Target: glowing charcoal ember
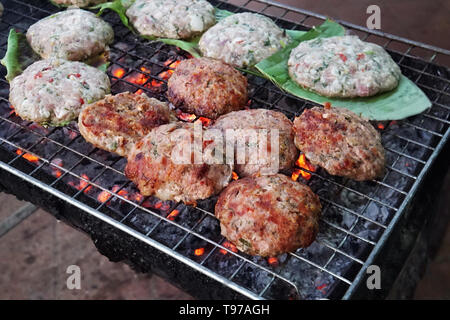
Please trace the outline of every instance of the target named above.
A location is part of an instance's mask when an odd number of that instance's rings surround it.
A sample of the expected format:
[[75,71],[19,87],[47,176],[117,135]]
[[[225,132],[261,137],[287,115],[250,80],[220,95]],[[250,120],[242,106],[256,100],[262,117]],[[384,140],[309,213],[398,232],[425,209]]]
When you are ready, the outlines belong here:
[[92,184],[91,186],[88,181],[91,179],[85,174],[81,174],[81,178],[77,183],[73,181],[69,181],[68,184],[80,191],[83,190],[84,193],[88,193],[92,188]]
[[[142,201],[143,197],[140,193],[136,193],[130,196],[128,191],[124,189],[119,190],[121,186],[117,185],[114,185],[110,192],[105,190],[99,193],[100,194],[96,197],[98,201],[103,203],[113,198],[113,193],[114,193],[123,198],[127,200],[131,200],[129,199],[135,200],[139,202]],[[121,201],[124,199],[120,199]],[[110,204],[109,201],[108,204]]]
[[[114,185],[111,191],[121,197],[128,200],[129,199],[128,195],[128,191],[124,189],[119,189],[122,188],[118,185]],[[122,200],[121,198],[120,200]]]
[[111,197],[112,196],[111,193],[105,190],[101,192],[100,193],[97,197],[97,200],[102,203],[103,203],[109,200]]
[[[221,245],[224,247],[235,253],[239,252],[238,251],[235,245],[228,241],[226,241]],[[219,251],[224,255],[225,255],[229,252],[228,251],[224,249],[220,249]]]
[[167,219],[171,220],[172,222],[179,214],[179,210],[176,210],[176,209],[172,211],[167,217]]
[[61,171],[57,169],[53,169],[52,172],[53,175],[57,178],[61,177],[62,173]]
[[153,204],[152,204],[150,199],[146,199],[141,205],[143,206],[141,207],[148,208],[152,208],[153,206]]
[[90,183],[86,181],[85,180],[88,180],[89,182],[90,178],[85,174],[82,174],[81,176],[84,180],[80,180],[80,189],[78,190],[84,190],[85,193],[89,192],[92,188],[92,186],[88,184]]
[[158,77],[164,80],[168,80],[174,71],[172,70],[162,71],[158,76],[160,76]]
[[205,250],[204,248],[198,248],[194,250],[194,254],[197,256],[200,256],[204,254]]
[[143,200],[143,196],[139,193],[134,193],[136,194],[133,194],[132,198],[137,202],[141,202]]
[[128,195],[128,191],[123,189],[121,190],[120,190],[117,194],[122,197],[128,200],[129,199]]
[[30,162],[34,163],[38,163],[39,161],[39,157],[29,153],[23,153],[23,151],[19,149],[17,149],[16,152],[17,155],[20,155],[25,159]]
[[154,78],[151,82],[151,87],[159,87],[164,83],[161,81],[159,81],[155,79]]
[[327,284],[322,284],[318,286],[315,288],[323,294],[327,293],[326,292],[326,290]]
[[167,60],[163,63],[166,67],[167,66],[172,69],[175,69],[181,61],[182,60]]
[[112,72],[113,76],[118,78],[122,78],[126,72],[123,68],[117,67],[119,68],[117,68]]
[[267,260],[267,261],[271,266],[275,266],[278,265],[278,259],[275,257],[269,257]]
[[383,130],[385,129],[385,125],[382,123],[378,123],[377,125],[378,129]]
[[141,95],[144,91],[142,89],[138,89],[135,93],[136,94]]
[[145,83],[148,79],[148,77],[143,74],[138,74],[140,75],[136,78],[135,83],[141,85],[145,84]]
[[178,110],[176,111],[177,115],[177,116],[180,120],[188,122],[192,122],[197,119],[197,116],[194,114],[185,113]]
[[[296,163],[297,166],[303,169],[306,169],[312,172],[316,172],[316,168],[311,164],[309,162],[304,154],[301,154],[297,160]],[[308,172],[304,170],[299,170],[299,174],[304,178],[308,181],[311,177],[311,173]]]
[[204,117],[199,117],[199,119],[202,123],[203,126],[206,127],[210,126],[212,121],[211,120],[211,119]]
[[296,168],[298,169],[294,169],[293,174],[292,172],[291,178],[293,181],[297,181],[300,175],[301,175],[301,171],[303,170]]
[[239,177],[237,173],[233,171],[232,174],[232,179],[235,180],[239,179]]
[[52,175],[58,178],[62,176],[62,171],[57,167],[63,167],[63,160],[59,158],[56,158],[51,161],[51,164],[55,165],[53,166],[51,166],[52,171]]
[[145,74],[138,72],[133,72],[133,73],[126,77],[125,80],[130,82],[141,86],[145,84],[149,78],[150,77],[145,75]]
[[[174,72],[174,70],[176,67],[180,62],[179,60],[174,61],[170,60],[168,60],[164,62],[165,67],[166,66],[169,67],[169,70],[163,71],[162,72],[158,74],[158,77],[163,80],[167,81],[171,76]],[[152,81],[152,86],[160,86],[163,82],[155,80]]]

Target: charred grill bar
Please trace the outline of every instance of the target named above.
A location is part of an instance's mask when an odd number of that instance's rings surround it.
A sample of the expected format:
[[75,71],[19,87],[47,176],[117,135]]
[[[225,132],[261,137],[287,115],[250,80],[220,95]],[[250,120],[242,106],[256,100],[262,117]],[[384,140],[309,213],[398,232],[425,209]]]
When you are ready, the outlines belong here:
[[[420,206],[421,198],[429,194],[428,185],[437,185],[448,162],[450,111],[450,69],[433,63],[441,58],[450,56],[448,51],[343,23],[350,30],[364,40],[376,42],[384,46],[401,67],[403,74],[416,83],[428,96],[434,105],[424,113],[401,121],[374,123],[382,133],[383,144],[386,149],[387,167],[385,176],[377,181],[357,182],[329,175],[323,170],[297,169],[293,172],[320,197],[323,208],[319,236],[309,248],[267,259],[242,254],[220,235],[219,223],[214,216],[215,197],[199,202],[197,208],[144,196],[123,175],[125,159],[95,148],[83,139],[74,123],[64,128],[43,128],[16,116],[8,101],[9,84],[4,80],[5,68],[1,68],[0,91],[0,188],[46,209],[60,219],[89,234],[100,251],[114,261],[124,260],[142,272],[155,272],[198,298],[306,299],[363,297],[371,294],[365,288],[366,268],[373,263],[384,264],[380,257],[389,257],[390,248],[396,250],[399,261],[402,251],[395,242],[398,231],[410,223],[421,224],[427,214]],[[190,56],[175,47],[140,39],[121,24],[115,12],[108,12],[102,17],[114,27],[115,41],[111,48],[109,73],[114,94],[125,91],[146,93],[150,96],[165,101],[166,81],[179,61]],[[209,1],[220,8],[236,12],[252,10],[271,16],[282,28],[305,30],[323,21],[324,17],[308,12],[278,5],[271,1]],[[0,55],[5,55],[9,28],[25,32],[32,23],[58,10],[47,1],[12,1],[4,1],[5,11],[0,24]],[[282,92],[269,81],[252,75],[247,75],[249,80],[250,106],[279,110],[291,119],[314,104]],[[180,114],[186,120],[193,120],[194,116]],[[385,291],[393,281],[385,283]]]

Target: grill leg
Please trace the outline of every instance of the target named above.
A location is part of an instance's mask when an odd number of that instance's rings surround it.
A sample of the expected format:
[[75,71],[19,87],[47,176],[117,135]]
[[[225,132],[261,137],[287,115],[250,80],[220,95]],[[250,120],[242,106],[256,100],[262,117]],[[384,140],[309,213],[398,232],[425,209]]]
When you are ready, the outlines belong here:
[[11,230],[18,225],[32,214],[39,208],[34,205],[30,203],[28,203],[22,207],[17,210],[11,215],[3,221],[0,222],[0,238],[10,231]]

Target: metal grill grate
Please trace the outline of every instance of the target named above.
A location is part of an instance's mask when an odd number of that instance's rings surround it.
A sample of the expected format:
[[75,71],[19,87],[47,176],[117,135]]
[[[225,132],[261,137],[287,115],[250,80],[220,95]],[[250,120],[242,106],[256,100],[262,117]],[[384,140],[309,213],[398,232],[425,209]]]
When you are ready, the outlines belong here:
[[[373,259],[415,193],[425,174],[450,134],[450,76],[448,68],[432,64],[442,56],[450,56],[448,51],[343,23],[350,30],[365,40],[379,43],[386,48],[401,67],[403,73],[420,87],[433,102],[433,106],[423,114],[400,121],[377,123],[386,150],[387,168],[384,177],[376,181],[357,182],[329,175],[324,171],[311,172],[311,180],[303,180],[319,195],[323,208],[319,236],[312,246],[271,259],[249,256],[236,251],[220,234],[218,222],[214,217],[214,198],[199,202],[196,208],[168,201],[162,202],[153,197],[143,198],[123,174],[125,159],[95,148],[83,140],[75,124],[62,128],[46,129],[21,119],[15,115],[8,102],[8,83],[4,80],[5,70],[1,68],[0,94],[0,168],[16,175],[182,262],[188,266],[250,298],[308,298],[349,298]],[[102,17],[114,26],[115,42],[111,47],[109,73],[113,93],[142,90],[151,97],[165,100],[166,80],[174,62],[190,57],[175,47],[139,39],[123,26],[115,13],[109,12]],[[305,30],[320,23],[326,18],[313,13],[279,5],[269,1],[209,1],[218,7],[235,12],[250,10],[271,16],[282,28]],[[0,24],[0,55],[5,54],[8,31],[12,28],[25,32],[30,24],[58,10],[46,1],[13,1],[4,1],[5,11]],[[267,80],[248,75],[252,108],[260,107],[282,111],[291,119],[314,104],[284,93]]]

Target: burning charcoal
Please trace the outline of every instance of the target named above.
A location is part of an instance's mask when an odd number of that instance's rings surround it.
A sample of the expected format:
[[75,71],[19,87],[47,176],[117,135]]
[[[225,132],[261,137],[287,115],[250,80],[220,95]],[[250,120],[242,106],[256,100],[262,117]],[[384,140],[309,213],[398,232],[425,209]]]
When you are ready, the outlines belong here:
[[242,263],[242,260],[234,255],[230,254],[225,254],[217,250],[212,253],[204,263],[206,267],[223,276],[228,278],[233,274]]
[[156,224],[159,220],[158,218],[148,213],[141,210],[137,210],[132,214],[125,220],[125,224],[135,229],[144,234],[146,234],[152,230],[152,229]]
[[268,299],[282,299],[295,300],[299,300],[303,298],[292,285],[278,278],[275,278],[275,279],[266,292],[265,291],[264,297]]
[[162,221],[150,235],[150,237],[167,246],[171,248],[177,244],[182,238],[186,232],[174,225],[164,221]]
[[195,229],[195,231],[204,236],[204,237],[214,241],[219,241],[222,237],[220,234],[220,224],[218,220],[214,218],[210,217],[206,217]]
[[313,262],[319,265],[325,265],[326,263],[330,258],[334,252],[332,249],[317,242],[314,242],[312,245],[307,248],[300,249],[296,251],[297,255]]
[[247,263],[238,273],[235,277],[235,281],[244,287],[249,289],[254,292],[259,292],[263,290],[268,284],[271,280],[272,277],[271,274],[258,268],[253,265]]

